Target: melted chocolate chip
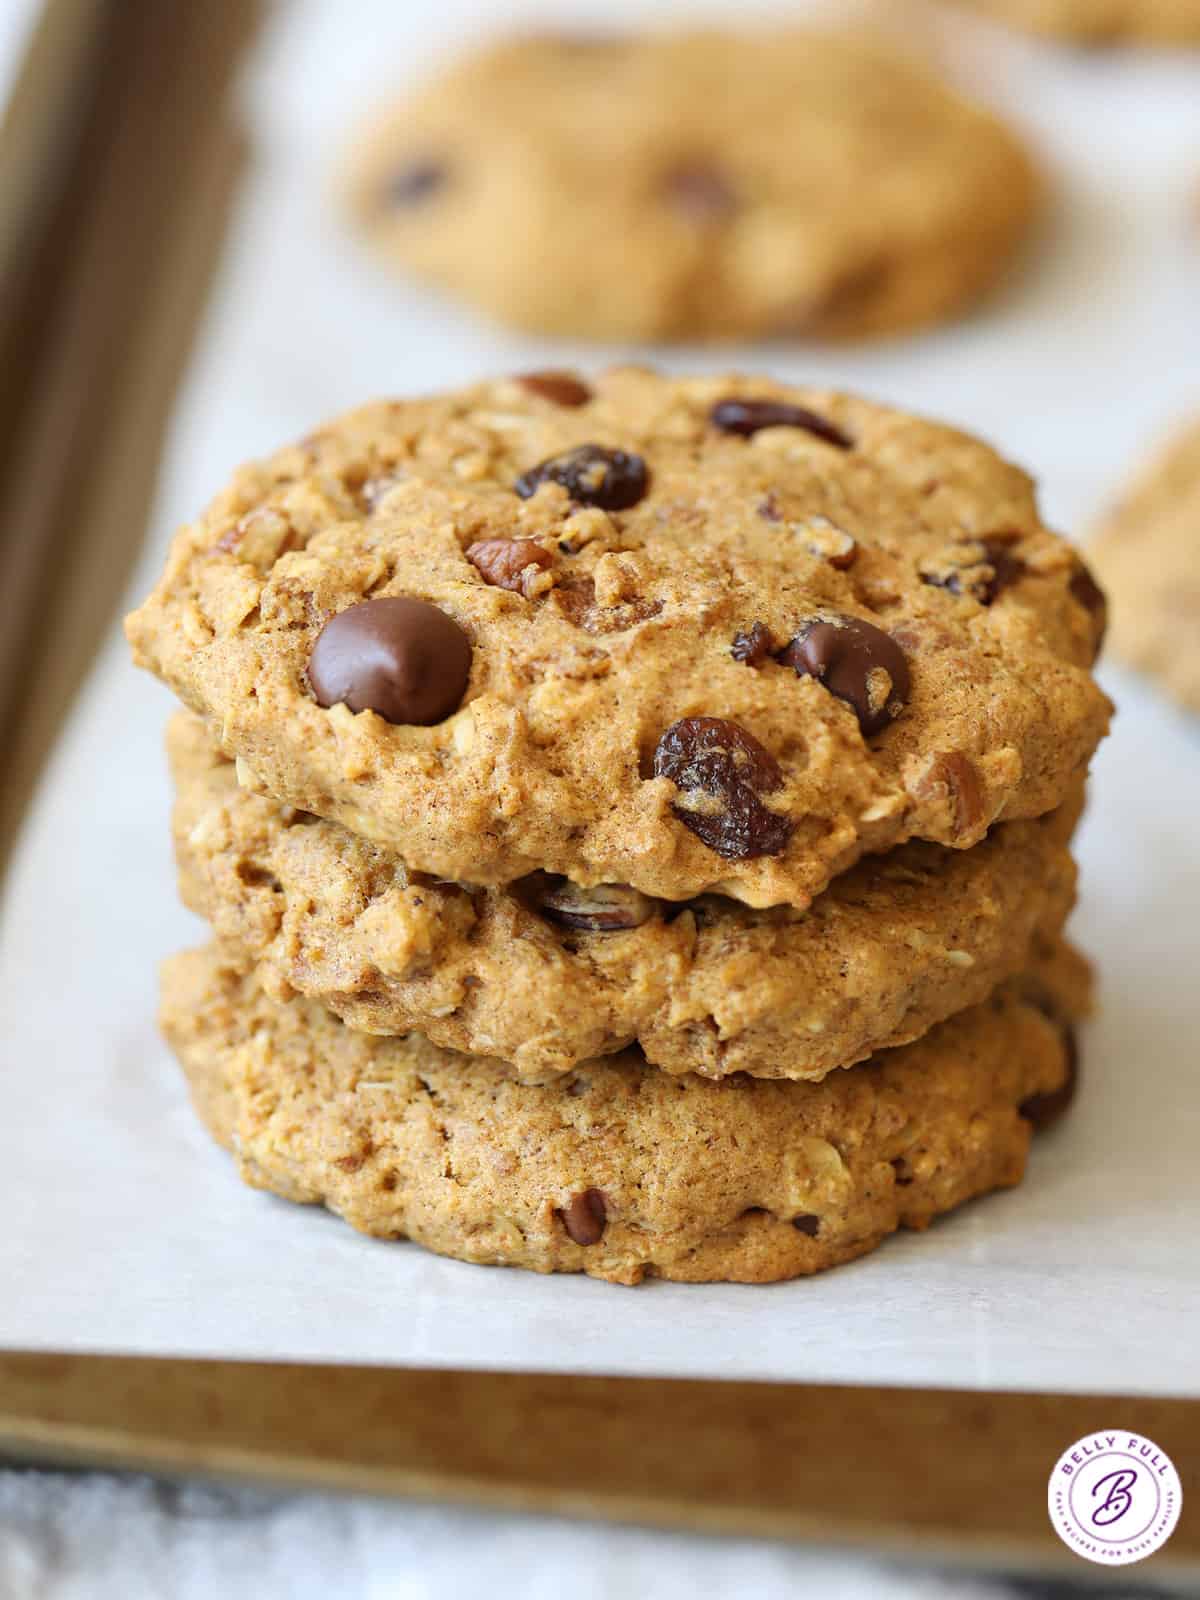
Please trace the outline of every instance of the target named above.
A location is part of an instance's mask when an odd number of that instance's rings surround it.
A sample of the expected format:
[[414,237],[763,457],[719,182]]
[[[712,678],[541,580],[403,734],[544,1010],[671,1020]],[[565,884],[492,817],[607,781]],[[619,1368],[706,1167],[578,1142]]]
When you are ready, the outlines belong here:
[[1055,1090],[1031,1096],[1021,1103],[1018,1109],[1021,1116],[1031,1123],[1035,1131],[1040,1131],[1059,1119],[1071,1105],[1077,1089],[1079,1072],[1077,1043],[1073,1029],[1063,1025],[1064,1048],[1066,1055],[1066,1075],[1062,1084]]
[[573,1196],[568,1206],[557,1213],[571,1239],[577,1244],[583,1247],[593,1246],[600,1242],[605,1230],[607,1219],[607,1206],[603,1193],[597,1189],[589,1188]]
[[592,397],[592,390],[570,372],[548,370],[524,374],[516,380],[527,391],[560,406],[571,408],[577,408],[587,403]]
[[780,854],[788,845],[794,826],[790,819],[769,810],[758,797],[782,786],[783,775],[773,756],[746,730],[729,720],[707,717],[692,717],[676,722],[663,733],[654,753],[654,776],[670,779],[683,794],[714,797],[721,802],[719,809],[673,805],[673,814],[711,849],[726,859],[749,859]]
[[816,1237],[819,1231],[820,1219],[818,1215],[805,1213],[792,1217],[792,1226],[798,1231],[810,1237]]
[[729,398],[716,403],[710,413],[710,422],[720,431],[748,437],[763,429],[775,427],[792,427],[804,430],[836,448],[850,450],[854,444],[846,433],[835,424],[806,408],[778,401]]
[[397,170],[388,178],[384,191],[384,200],[389,208],[397,209],[410,207],[423,203],[444,186],[449,176],[447,167],[441,162],[431,159],[424,159]]
[[497,538],[474,543],[466,550],[466,557],[489,585],[527,595],[526,577],[531,567],[539,571],[547,569],[553,564],[553,557],[534,541],[522,539],[507,539]]
[[661,192],[670,207],[689,223],[701,226],[714,224],[728,218],[738,207],[737,193],[716,167],[703,162],[692,162],[675,167],[664,179]]
[[731,654],[734,660],[756,668],[773,651],[773,640],[769,630],[762,622],[756,621],[748,632],[740,632],[735,636],[731,646]]
[[460,626],[435,605],[409,597],[389,597],[365,601],[335,615],[319,634],[308,665],[308,679],[317,702],[326,708],[342,702],[355,712],[371,709],[393,724],[429,725],[442,721],[459,707],[469,678],[472,656],[471,644]]
[[894,638],[872,624],[848,614],[811,620],[802,626],[778,658],[802,676],[812,676],[853,709],[865,736],[874,735],[899,715],[910,694],[911,682],[906,657]]
[[628,509],[642,499],[648,488],[648,475],[645,463],[639,455],[585,443],[570,451],[542,462],[517,479],[514,490],[522,498],[530,498],[544,482],[560,484],[575,502],[611,511]]

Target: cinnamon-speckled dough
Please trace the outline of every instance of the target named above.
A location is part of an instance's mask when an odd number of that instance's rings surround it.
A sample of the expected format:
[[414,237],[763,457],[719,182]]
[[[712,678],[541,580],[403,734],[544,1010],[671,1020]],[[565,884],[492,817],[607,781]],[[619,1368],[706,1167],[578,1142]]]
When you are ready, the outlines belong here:
[[916,843],[862,862],[838,879],[803,913],[785,907],[757,911],[711,895],[682,908],[628,894],[596,902],[600,916],[641,922],[611,931],[559,926],[537,910],[541,875],[509,889],[468,890],[409,874],[400,858],[329,823],[243,790],[199,719],[182,712],[169,724],[168,745],[177,790],[175,836],[183,897],[228,942],[261,962],[262,981],[280,999],[298,991],[326,1003],[351,1025],[385,1035],[420,1030],[441,1046],[508,1060],[523,1079],[537,1082],[637,1039],[651,1063],[671,1072],[811,1079],[917,1037],[945,1017],[984,998],[1003,979],[1025,968],[1037,937],[1059,932],[1072,903],[1075,874],[1068,847],[1078,801],[1038,820],[1002,824],[970,852]]
[[1112,601],[1111,638],[1115,654],[1155,678],[1177,701],[1200,712],[1200,421],[1199,417],[1173,437],[1136,476],[1129,489],[1102,524],[1090,549]]
[[958,314],[1007,272],[1038,208],[1041,184],[1017,137],[993,114],[967,103],[915,66],[867,40],[805,31],[744,31],[616,38],[524,37],[496,44],[455,64],[372,126],[355,155],[346,183],[354,220],[388,261],[461,295],[498,319],[533,330],[619,341],[776,336],[855,337],[914,327]]
[[919,1228],[972,1196],[1021,1180],[1030,1131],[1020,1106],[1063,1089],[1072,1067],[1064,1021],[1087,1004],[1087,968],[1064,947],[1047,954],[1037,971],[901,1049],[816,1084],[672,1077],[649,1069],[632,1053],[593,1062],[548,1086],[520,1085],[493,1061],[455,1058],[419,1037],[382,1039],[348,1030],[314,1002],[274,1000],[217,947],[175,957],[165,968],[162,1025],[186,1072],[197,1108],[216,1138],[234,1151],[245,1181],[299,1202],[322,1202],[360,1230],[386,1238],[405,1238],[466,1261],[587,1274],[633,1284],[647,1274],[682,1280],[765,1282],[807,1274],[863,1254],[900,1226]]
[[[511,378],[428,400],[369,405],[241,472],[197,522],[179,532],[158,588],[126,624],[136,657],[211,722],[246,783],[398,851],[413,870],[472,885],[506,883],[542,868],[585,885],[620,883],[673,900],[715,890],[756,906],[806,903],[859,858],[917,836],[961,848],[978,844],[994,821],[1042,815],[1074,791],[1107,724],[1109,704],[1089,674],[1101,624],[1079,595],[1080,557],[1039,522],[1031,480],[972,437],[864,401],[750,378],[673,379],[629,367],[599,375],[582,404],[563,405]],[[309,654],[328,619],[365,599],[402,595],[434,603],[466,631],[474,653],[462,707],[432,726],[397,725],[368,710],[319,706],[308,683]],[[695,832],[725,801],[653,773],[655,746],[679,718],[731,719],[760,743],[781,775],[759,807],[787,841],[776,853],[731,858]],[[781,650],[804,623],[836,615],[866,621],[899,645],[912,681],[898,718],[866,738],[854,709],[819,682],[769,655],[756,666],[734,658],[734,639],[760,622]],[[650,478],[644,498],[622,511],[579,505],[555,482],[522,499],[513,484],[537,463],[588,441],[640,455]],[[769,427],[746,439],[712,426],[712,406],[732,396],[808,407],[820,427]],[[480,541],[517,537],[539,547],[525,593],[490,584],[465,553]]]
[[1173,45],[1200,44],[1200,0],[967,0],[977,9],[984,10],[1006,21],[1041,32],[1090,45],[1113,45],[1123,43]]

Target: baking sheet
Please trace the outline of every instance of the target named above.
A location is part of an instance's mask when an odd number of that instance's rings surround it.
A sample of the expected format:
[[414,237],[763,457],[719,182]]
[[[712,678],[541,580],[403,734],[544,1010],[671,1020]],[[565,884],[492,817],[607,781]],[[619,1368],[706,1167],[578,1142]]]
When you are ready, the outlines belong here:
[[[1025,1185],[823,1278],[766,1289],[648,1284],[639,1290],[448,1263],[411,1246],[365,1241],[331,1217],[246,1191],[198,1127],[153,1021],[157,959],[204,932],[174,901],[160,737],[170,697],[131,667],[115,634],[71,718],[19,846],[3,902],[0,1018],[5,1092],[0,1130],[0,1346],[855,1382],[1200,1393],[1194,1334],[1200,1307],[1200,1164],[1194,1159],[1200,1046],[1196,914],[1200,907],[1200,728],[1115,669],[1104,674],[1121,714],[1096,764],[1092,805],[1080,842],[1084,889],[1073,932],[1102,970],[1101,1011],[1085,1033],[1085,1087],[1071,1120],[1039,1141]],[[796,346],[719,355],[718,364],[855,387],[977,429],[1038,472],[1051,519],[1080,530],[1142,444],[1200,397],[1199,240],[1187,234],[1200,167],[1200,59],[1069,56],[966,24],[938,29],[960,68],[1029,129],[1056,177],[1056,216],[1030,265],[1000,303],[971,323],[914,341],[829,353]],[[172,526],[197,509],[234,465],[370,394],[452,385],[484,371],[612,360],[631,353],[513,338],[420,290],[391,283],[337,227],[328,205],[329,168],[350,123],[446,43],[518,14],[563,18],[560,6],[322,0],[281,11],[260,46],[247,92],[259,146],[209,316],[171,428],[164,479],[135,593],[151,584]],[[613,27],[640,8],[610,0],[591,17]],[[702,371],[713,356],[674,350],[663,364]],[[704,8],[658,4],[655,16]]]

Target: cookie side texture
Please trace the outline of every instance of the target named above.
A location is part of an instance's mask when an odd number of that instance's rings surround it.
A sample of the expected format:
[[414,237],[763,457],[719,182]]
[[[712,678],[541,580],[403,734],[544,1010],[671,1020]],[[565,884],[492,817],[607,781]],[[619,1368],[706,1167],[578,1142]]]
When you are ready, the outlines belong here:
[[260,963],[263,982],[280,999],[299,992],[324,1002],[350,1025],[378,1034],[426,1033],[439,1046],[508,1060],[525,1081],[539,1081],[637,1040],[652,1063],[669,1072],[813,1079],[918,1036],[1026,966],[1036,939],[1060,930],[1073,902],[1075,871],[1067,845],[1081,806],[1077,799],[1039,820],[1001,824],[970,852],[911,842],[886,856],[867,858],[838,879],[803,913],[779,907],[760,911],[712,895],[682,905],[624,892],[577,891],[540,873],[508,889],[472,889],[412,875],[398,856],[331,824],[243,789],[199,718],[180,712],[168,728],[168,746],[177,793],[173,825],[183,898],[227,942]]
[[1200,418],[1176,434],[1147,464],[1100,526],[1088,552],[1111,598],[1111,643],[1115,654],[1158,681],[1178,702],[1200,712]]
[[459,883],[502,884],[543,869],[585,886],[612,882],[675,901],[711,890],[753,905],[804,904],[861,856],[918,837],[962,849],[979,843],[993,822],[1042,815],[1076,789],[1110,713],[1090,674],[1100,623],[1079,590],[1081,559],[1040,523],[1029,478],[973,438],[859,400],[747,378],[675,379],[623,368],[590,381],[587,401],[565,405],[516,379],[433,400],[374,404],[239,474],[199,521],[177,535],[161,583],[127,624],[135,655],[208,721],[246,784],[398,851],[414,870]]
[[875,42],[813,31],[761,32],[751,30],[581,39],[567,35],[516,38],[461,60],[371,126],[356,149],[344,182],[350,218],[384,259],[469,301],[500,321],[536,331],[611,340],[864,337],[915,328],[962,312],[1006,274],[1039,209],[1042,186],[1030,156],[1007,125]]
[[1047,951],[1039,968],[911,1045],[817,1084],[670,1077],[630,1055],[605,1058],[547,1086],[515,1084],[494,1061],[454,1059],[419,1037],[381,1040],[347,1029],[314,1002],[271,1000],[240,962],[215,947],[174,957],[164,968],[163,1027],[187,1075],[198,1110],[217,1139],[234,1151],[246,1182],[300,1202],[323,1203],[361,1231],[383,1238],[405,1238],[464,1261],[576,1272],[633,1284],[647,1274],[682,1280],[767,1282],[811,1273],[866,1253],[899,1226],[919,1228],[971,1197],[1021,1180],[1031,1128],[1072,1077],[1068,1019],[1087,1004],[1087,967],[1062,946]]

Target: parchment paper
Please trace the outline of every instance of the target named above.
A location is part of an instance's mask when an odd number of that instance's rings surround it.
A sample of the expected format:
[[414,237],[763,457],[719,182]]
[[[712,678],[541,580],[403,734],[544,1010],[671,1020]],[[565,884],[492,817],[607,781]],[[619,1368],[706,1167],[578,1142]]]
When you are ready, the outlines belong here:
[[[768,1289],[647,1285],[639,1291],[445,1262],[414,1247],[364,1241],[335,1219],[245,1190],[194,1121],[175,1068],[154,1030],[156,961],[204,932],[174,901],[160,735],[170,697],[131,668],[115,633],[70,722],[20,844],[2,908],[0,1170],[0,1346],[950,1385],[1200,1392],[1195,1331],[1200,1310],[1197,915],[1200,910],[1200,727],[1115,670],[1105,676],[1122,712],[1095,769],[1093,804],[1080,841],[1085,887],[1073,931],[1102,970],[1102,1010],[1086,1032],[1083,1093],[1071,1120],[1038,1143],[1025,1185],[819,1279]],[[1055,175],[1057,212],[1033,261],[1002,301],[968,324],[921,339],[834,353],[794,347],[720,354],[718,363],[859,388],[980,430],[1040,474],[1051,519],[1077,532],[1155,432],[1200,399],[1194,187],[1200,176],[1200,60],[1072,56],[983,29],[945,24],[958,68],[1027,127]],[[290,7],[272,22],[248,86],[259,150],[205,329],[177,411],[137,594],[151,583],[172,526],[199,508],[237,462],[376,392],[403,393],[550,362],[596,364],[630,353],[515,339],[420,290],[392,283],[340,229],[328,203],[329,169],[350,125],[443,44],[518,13],[563,16],[563,7],[329,1]],[[611,26],[639,8],[609,0],[591,15]],[[712,355],[671,351],[663,362],[702,370]]]

